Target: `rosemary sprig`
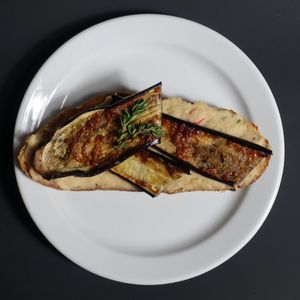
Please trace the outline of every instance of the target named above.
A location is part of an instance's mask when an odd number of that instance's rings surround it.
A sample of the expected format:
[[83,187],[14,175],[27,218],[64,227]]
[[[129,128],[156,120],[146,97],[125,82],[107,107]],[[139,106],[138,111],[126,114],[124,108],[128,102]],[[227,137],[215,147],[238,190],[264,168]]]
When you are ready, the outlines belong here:
[[145,111],[148,107],[148,103],[145,99],[141,99],[135,103],[132,107],[128,109],[126,108],[123,112],[122,117],[121,115],[120,121],[122,129],[126,129],[127,125],[131,122],[140,114]]
[[153,123],[150,123],[146,124],[142,123],[137,126],[130,124],[127,126],[127,130],[121,133],[121,134],[117,140],[117,146],[122,147],[126,147],[127,145],[126,141],[130,140],[129,139],[133,140],[136,136],[140,134],[143,135],[148,135],[152,134],[156,137],[161,137],[163,133],[161,126],[158,125]]
[[161,126],[151,123],[147,123],[149,124],[139,124],[137,132],[138,135],[140,133],[144,135],[148,135],[152,134],[157,137],[158,137],[162,136],[163,132]]
[[140,134],[147,135],[153,134],[154,136],[159,137],[163,134],[161,126],[153,123],[149,123],[147,124],[141,123],[137,125],[132,124],[136,117],[145,111],[148,107],[148,103],[145,99],[141,99],[130,108],[124,110],[122,115],[120,118],[120,123],[122,128],[120,132],[120,136],[118,138],[116,142],[116,147],[127,147],[126,141],[133,140],[136,136]]

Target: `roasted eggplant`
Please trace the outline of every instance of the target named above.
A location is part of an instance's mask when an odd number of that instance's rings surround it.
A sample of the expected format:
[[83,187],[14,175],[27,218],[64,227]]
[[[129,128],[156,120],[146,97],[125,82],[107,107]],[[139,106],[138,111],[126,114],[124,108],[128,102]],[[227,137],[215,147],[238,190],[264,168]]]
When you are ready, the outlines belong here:
[[172,158],[188,166],[194,171],[202,175],[220,182],[233,186],[241,182],[252,169],[264,158],[272,154],[272,151],[259,145],[201,126],[185,121],[176,118],[167,114],[163,114],[162,122],[162,126],[164,134],[160,144],[155,147]]
[[111,169],[112,172],[116,174],[129,181],[152,196],[154,197],[160,194],[165,186],[172,181],[180,178],[186,171],[179,168],[175,162],[153,150],[145,149],[133,155],[121,163]]
[[77,176],[92,176],[108,169],[124,160],[134,153],[159,142],[159,139],[162,133],[161,128],[161,82],[140,93],[127,97],[122,100],[107,106],[105,108],[93,109],[77,116],[62,127],[56,130],[50,141],[35,153],[34,164],[35,169],[46,179],[50,179],[72,175]]

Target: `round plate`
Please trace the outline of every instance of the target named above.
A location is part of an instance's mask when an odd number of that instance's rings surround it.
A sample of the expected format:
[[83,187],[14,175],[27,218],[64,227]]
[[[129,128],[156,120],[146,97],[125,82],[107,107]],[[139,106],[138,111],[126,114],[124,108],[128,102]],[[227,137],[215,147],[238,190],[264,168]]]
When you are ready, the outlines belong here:
[[235,110],[255,123],[269,140],[274,152],[269,167],[261,178],[249,188],[236,192],[194,192],[160,196],[154,199],[143,193],[104,191],[79,192],[59,191],[39,185],[24,175],[16,165],[15,169],[17,181],[26,206],[31,216],[44,235],[61,253],[80,266],[98,275],[119,281],[138,284],[160,284],[174,282],[190,278],[208,271],[226,261],[250,240],[262,224],[271,209],[279,187],[284,164],[284,141],[281,120],[274,98],[265,80],[251,61],[232,43],[217,33],[199,24],[176,17],[149,14],[122,17],[98,24],[78,34],[63,45],[46,61],[34,78],[25,95],[17,117],[14,144],[16,150],[25,135],[36,129],[47,118],[64,107],[76,104],[101,91],[123,88],[141,90],[159,81],[163,81],[163,93],[168,96],[178,96],[195,101],[202,100],[210,104]]

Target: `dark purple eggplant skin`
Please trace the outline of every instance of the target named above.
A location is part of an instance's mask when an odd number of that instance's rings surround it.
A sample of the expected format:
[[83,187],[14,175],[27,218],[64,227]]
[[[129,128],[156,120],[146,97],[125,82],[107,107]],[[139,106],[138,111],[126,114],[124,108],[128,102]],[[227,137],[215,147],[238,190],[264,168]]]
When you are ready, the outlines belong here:
[[272,155],[273,154],[272,150],[269,149],[262,146],[243,139],[212,129],[199,125],[180,119],[164,113],[162,113],[162,118],[165,118],[173,121],[179,123],[184,124],[187,126],[192,127],[198,130],[214,135],[225,138],[226,139],[241,145],[261,152],[268,155]]
[[125,152],[117,159],[112,161],[108,161],[108,162],[100,166],[98,166],[88,171],[80,171],[80,170],[64,172],[55,172],[49,173],[42,175],[44,179],[48,180],[65,177],[69,176],[82,177],[91,177],[99,174],[119,164],[123,161],[130,157],[132,155],[144,149],[157,144],[160,143],[160,139],[158,138],[154,140],[145,144],[132,148]]

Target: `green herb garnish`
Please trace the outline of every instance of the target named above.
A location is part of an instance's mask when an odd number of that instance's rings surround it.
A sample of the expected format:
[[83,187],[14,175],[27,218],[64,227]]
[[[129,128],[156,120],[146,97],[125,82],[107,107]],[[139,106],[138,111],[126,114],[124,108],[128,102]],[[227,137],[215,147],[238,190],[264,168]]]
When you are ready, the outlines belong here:
[[145,111],[148,107],[148,103],[146,100],[142,99],[139,100],[139,101],[135,103],[132,107],[128,109],[126,108],[123,112],[122,117],[121,115],[120,121],[122,128],[122,129],[126,129],[127,125],[135,119],[136,119],[137,116]]
[[148,135],[152,134],[157,137],[159,137],[163,134],[161,126],[151,123],[146,124],[142,123],[135,125],[131,123],[137,118],[138,114],[139,115],[145,111],[148,107],[148,103],[145,99],[141,99],[135,103],[132,107],[128,109],[126,108],[123,112],[122,116],[120,118],[120,124],[122,128],[119,136],[116,142],[117,147],[126,147],[129,145],[125,142],[131,139],[132,140],[139,134]]

